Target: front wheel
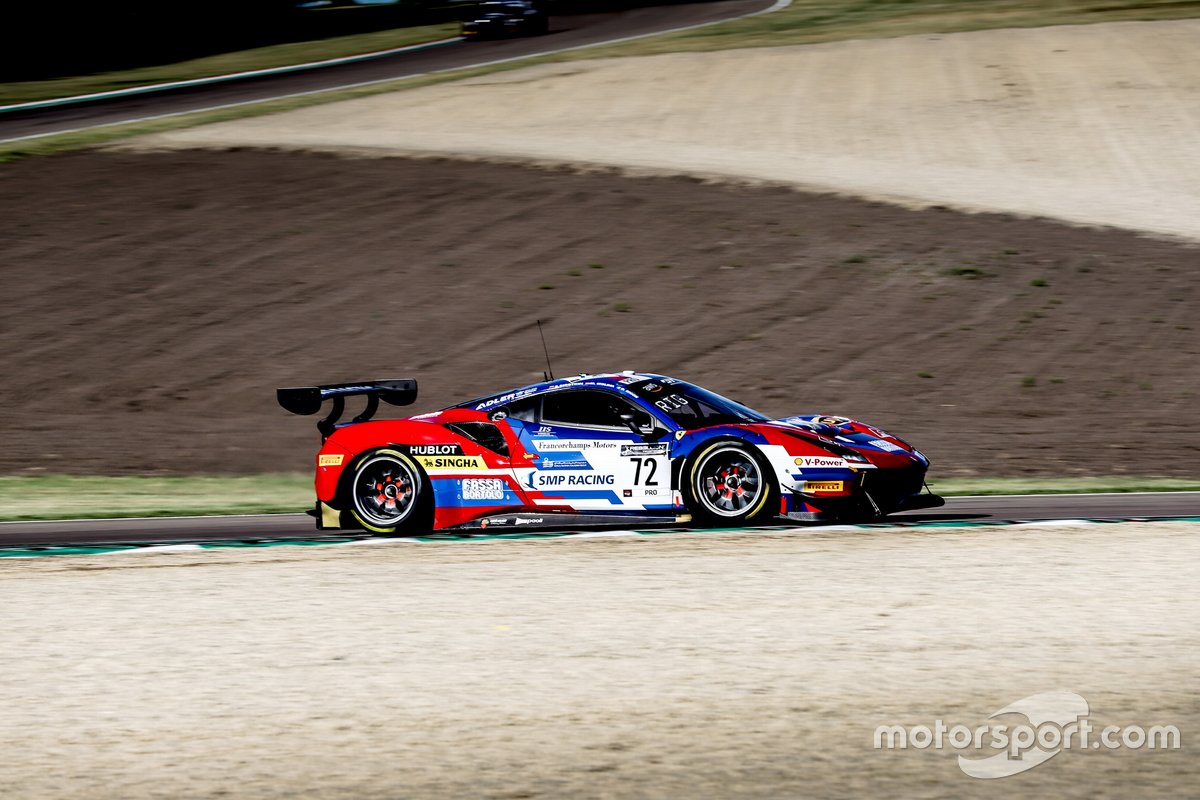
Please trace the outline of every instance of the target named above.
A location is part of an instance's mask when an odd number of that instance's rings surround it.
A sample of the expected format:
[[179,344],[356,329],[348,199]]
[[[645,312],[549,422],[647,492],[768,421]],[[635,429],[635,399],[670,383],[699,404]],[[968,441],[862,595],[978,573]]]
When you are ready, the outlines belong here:
[[387,534],[404,534],[414,531],[424,523],[429,488],[422,469],[407,454],[391,449],[379,449],[366,454],[355,463],[350,490],[350,513],[356,522],[368,531]]
[[737,441],[719,441],[700,451],[685,467],[685,502],[697,523],[708,526],[746,525],[766,522],[774,517],[778,509],[778,488],[765,460],[749,446]]

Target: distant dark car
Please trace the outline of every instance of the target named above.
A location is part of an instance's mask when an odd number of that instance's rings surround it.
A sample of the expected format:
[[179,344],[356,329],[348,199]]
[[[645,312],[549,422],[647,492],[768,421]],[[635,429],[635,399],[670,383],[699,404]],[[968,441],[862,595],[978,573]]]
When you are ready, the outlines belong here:
[[484,0],[473,5],[462,23],[461,35],[467,39],[493,38],[515,36],[542,35],[549,31],[549,16],[541,5],[533,0]]

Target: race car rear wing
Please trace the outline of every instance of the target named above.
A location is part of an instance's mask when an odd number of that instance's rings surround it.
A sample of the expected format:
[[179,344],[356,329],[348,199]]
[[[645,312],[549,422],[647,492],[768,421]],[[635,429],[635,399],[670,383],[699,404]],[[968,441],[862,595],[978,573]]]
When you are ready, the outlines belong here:
[[326,400],[332,399],[333,403],[328,414],[316,424],[323,440],[332,433],[345,410],[345,397],[360,395],[368,397],[364,410],[352,419],[351,423],[365,422],[371,419],[378,410],[380,400],[395,406],[411,405],[417,398],[417,383],[415,379],[387,379],[380,380],[305,387],[277,388],[277,400],[284,409],[297,415],[312,415],[319,411]]

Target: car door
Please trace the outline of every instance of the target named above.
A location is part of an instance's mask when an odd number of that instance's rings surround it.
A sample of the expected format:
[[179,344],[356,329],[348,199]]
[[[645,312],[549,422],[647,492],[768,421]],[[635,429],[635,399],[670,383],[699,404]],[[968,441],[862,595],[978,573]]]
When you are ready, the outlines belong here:
[[629,415],[646,430],[662,425],[652,415],[615,392],[591,388],[553,391],[542,396],[537,422],[525,424],[524,446],[537,453],[536,466],[517,477],[523,487],[529,491],[535,504],[549,507],[566,506],[578,511],[663,511],[672,509],[671,474],[669,460],[669,436],[649,442],[644,435],[634,433],[622,416]]

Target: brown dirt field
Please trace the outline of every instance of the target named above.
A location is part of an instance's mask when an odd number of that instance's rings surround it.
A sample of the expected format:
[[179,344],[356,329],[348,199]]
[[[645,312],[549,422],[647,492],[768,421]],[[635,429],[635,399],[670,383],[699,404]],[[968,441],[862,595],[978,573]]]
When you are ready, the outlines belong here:
[[[689,535],[613,539],[316,547],[0,561],[0,607],[8,611],[0,638],[0,784],[5,798],[123,798],[464,797],[511,798],[1194,797],[1200,771],[1194,745],[1200,720],[1195,660],[1200,617],[1194,578],[1200,541],[1193,523],[1075,527]],[[878,725],[984,725],[991,713],[1025,696],[1056,690],[1082,695],[1095,725],[1175,725],[1181,732],[1182,750],[1071,750],[1026,773],[990,782],[960,772],[953,750],[874,750],[873,733]]]
[[303,470],[317,439],[309,421],[288,416],[273,403],[274,387],[309,382],[413,375],[423,383],[417,411],[537,379],[543,364],[533,319],[545,319],[557,373],[635,368],[677,374],[775,413],[842,412],[894,430],[931,454],[935,475],[1106,474],[1195,475],[1200,466],[1195,407],[1200,380],[1200,305],[1194,282],[1200,249],[1132,234],[996,215],[917,210],[780,188],[714,185],[683,178],[628,178],[492,164],[400,159],[358,160],[292,153],[186,151],[160,154],[86,153],[21,162],[0,168],[0,252],[6,299],[0,310],[0,412],[6,436],[0,471],[98,473]]

